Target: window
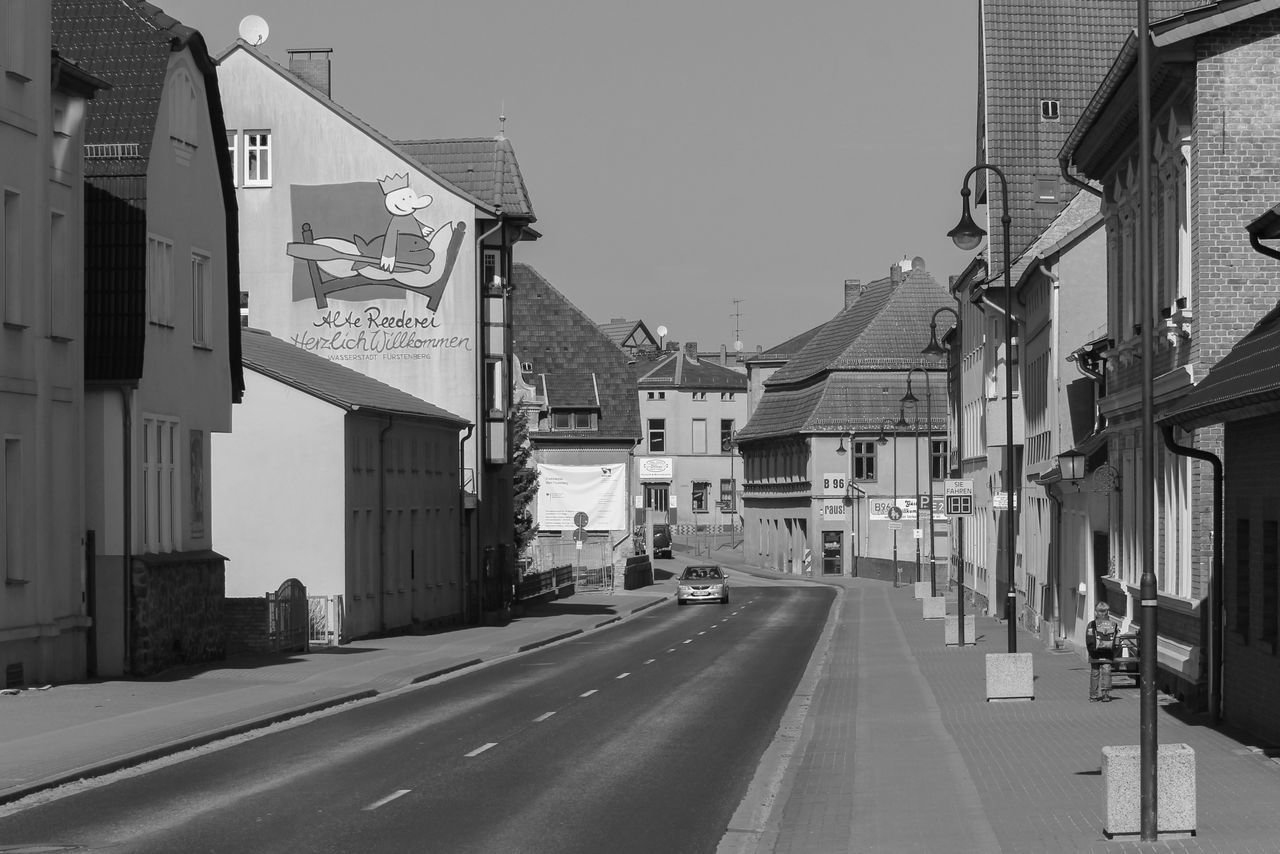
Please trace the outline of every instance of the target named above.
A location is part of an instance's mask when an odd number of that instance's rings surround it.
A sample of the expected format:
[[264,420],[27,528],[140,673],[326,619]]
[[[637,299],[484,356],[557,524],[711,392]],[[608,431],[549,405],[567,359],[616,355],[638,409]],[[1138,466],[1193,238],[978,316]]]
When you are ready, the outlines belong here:
[[193,252],[191,258],[191,287],[192,309],[193,345],[207,348],[212,345],[212,323],[213,307],[212,288],[209,281],[209,273],[210,257],[204,254]]
[[872,441],[854,441],[852,445],[852,475],[854,480],[874,480],[876,475],[876,443]]
[[720,396],[722,401],[731,401],[735,400],[735,392],[722,392]]
[[665,484],[645,484],[645,509],[665,512],[669,510],[669,487]]
[[249,327],[249,292],[241,290],[239,294],[240,322],[241,327]]
[[0,272],[3,276],[0,286],[3,290],[3,323],[18,325],[23,324],[23,281],[21,222],[21,194],[6,189],[3,193],[3,257]]
[[23,552],[23,527],[22,511],[28,497],[22,494],[21,441],[14,437],[3,437],[3,455],[0,460],[0,556],[4,561],[4,575],[7,580],[23,579],[21,563]]
[[949,473],[949,441],[944,439],[935,439],[931,441],[930,456],[930,471],[931,479],[935,481],[946,479]]
[[180,548],[181,494],[179,490],[177,460],[179,425],[178,420],[157,416],[148,416],[143,419],[142,455],[143,479],[143,537],[145,550],[151,552],[169,552]]
[[721,451],[725,453],[732,453],[735,437],[735,421],[732,419],[721,419],[720,424],[720,443]]
[[169,135],[178,163],[182,165],[189,165],[196,147],[198,136],[197,91],[188,72],[184,69],[179,69],[175,74],[170,89],[172,94],[168,105],[169,119]]
[[239,154],[239,132],[235,130],[227,130],[226,137],[227,146],[230,157],[232,184],[235,188],[240,186],[239,163],[238,152]]
[[551,430],[575,430],[579,431],[596,429],[596,413],[585,410],[553,410],[551,414]]
[[666,400],[665,391],[651,391],[647,393],[648,400]]
[[1058,199],[1058,183],[1056,178],[1050,177],[1037,177],[1035,180],[1036,201],[1043,203],[1056,203]]
[[50,247],[49,332],[50,338],[68,340],[75,336],[75,322],[71,310],[72,297],[69,267],[70,263],[67,219],[62,213],[50,211]]
[[487,406],[491,417],[501,417],[506,411],[506,384],[504,367],[505,361],[499,358],[486,359],[487,386],[486,384]]
[[708,498],[710,491],[710,482],[694,481],[692,484],[692,499],[691,504],[692,512],[697,513],[704,513],[708,512]]
[[16,79],[26,82],[31,79],[27,69],[26,56],[26,41],[28,37],[24,19],[27,0],[1,0],[0,5],[0,64],[10,79]]
[[1241,641],[1247,643],[1249,638],[1250,572],[1250,519],[1237,519],[1236,548],[1235,596],[1235,629]]
[[500,259],[500,251],[495,249],[486,249],[483,253],[483,282],[487,285],[496,283],[501,285],[502,281]]
[[704,390],[703,392],[692,392],[692,400],[696,402],[705,402],[707,398],[707,394]]
[[173,243],[163,238],[153,235],[148,235],[147,246],[147,283],[148,321],[155,324],[167,326],[172,326],[173,282]]
[[269,131],[245,131],[245,163],[244,186],[249,187],[260,186],[264,187],[271,186],[272,175],[271,152],[271,135]]
[[1267,520],[1263,522],[1262,553],[1262,599],[1261,603],[1262,621],[1262,638],[1274,645],[1277,640],[1277,573],[1280,568],[1280,527],[1275,520]]
[[650,453],[660,453],[665,452],[665,419],[648,419],[648,444]]
[[692,453],[697,454],[707,454],[707,423],[706,419],[692,419],[691,428],[691,445]]
[[720,479],[720,501],[727,512],[736,512],[736,481],[732,479]]
[[1040,115],[1041,121],[1050,121],[1055,122],[1060,121],[1060,102],[1055,99],[1040,99]]

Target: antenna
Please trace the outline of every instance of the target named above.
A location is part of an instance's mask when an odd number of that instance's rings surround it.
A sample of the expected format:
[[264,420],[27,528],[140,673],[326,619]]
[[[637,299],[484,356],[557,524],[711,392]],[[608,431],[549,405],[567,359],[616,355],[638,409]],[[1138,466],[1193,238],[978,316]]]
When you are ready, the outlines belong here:
[[505,100],[500,103],[500,113],[499,117],[500,127],[498,138],[505,138],[505,123],[506,119],[505,112]]
[[253,46],[259,46],[265,43],[269,34],[269,27],[265,19],[260,16],[251,14],[243,18],[240,22],[238,30],[241,39]]
[[746,300],[739,298],[732,298],[731,301],[734,305],[734,311],[730,316],[735,319],[735,332],[734,337],[735,345],[735,349],[740,352],[742,350],[740,320],[742,314],[740,310],[740,304]]

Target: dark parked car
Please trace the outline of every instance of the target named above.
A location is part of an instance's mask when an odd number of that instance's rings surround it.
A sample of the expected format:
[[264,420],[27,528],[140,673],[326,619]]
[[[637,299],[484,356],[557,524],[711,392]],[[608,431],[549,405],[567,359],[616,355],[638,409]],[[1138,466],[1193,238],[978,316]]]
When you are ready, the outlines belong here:
[[653,553],[654,557],[665,558],[672,558],[672,543],[670,525],[665,523],[660,523],[653,526]]
[[692,601],[715,601],[725,605],[729,602],[728,582],[725,574],[718,565],[692,565],[685,568],[677,582],[677,603],[682,606]]

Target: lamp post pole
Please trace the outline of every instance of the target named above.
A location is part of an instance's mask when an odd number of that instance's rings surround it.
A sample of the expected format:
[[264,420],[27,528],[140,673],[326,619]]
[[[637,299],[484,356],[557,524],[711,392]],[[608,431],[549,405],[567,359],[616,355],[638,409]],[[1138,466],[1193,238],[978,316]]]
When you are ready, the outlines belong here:
[[[916,405],[916,446],[917,498],[917,526],[923,532],[921,513],[921,499],[919,480],[919,459],[920,455],[919,442],[918,401],[912,391],[912,377],[918,370],[924,377],[926,400],[926,457],[929,461],[929,525],[930,547],[929,551],[930,561],[930,596],[937,597],[936,571],[933,542],[934,531],[932,473],[932,452],[931,387],[927,371],[920,367],[913,367],[907,373],[907,391],[902,400],[903,404],[910,403]],[[920,576],[921,546],[917,540],[917,580],[923,580]]]
[[[836,451],[837,455],[843,457],[847,454],[846,483],[846,492],[843,502],[850,514],[850,547],[851,575],[855,575],[857,568],[858,544],[857,518],[856,501],[854,493],[856,491],[859,499],[866,495],[865,491],[855,485],[853,477],[853,460],[855,449],[853,431],[849,431],[841,435],[840,443]],[[850,442],[847,451],[843,442],[846,436]]]
[[[964,517],[957,516],[952,519],[952,530],[957,536],[957,587],[958,647],[964,647]],[[950,355],[949,350],[940,346],[937,339],[937,316],[943,312],[952,314],[956,322],[956,338],[959,354],[963,354],[963,331],[961,315],[958,310],[944,306],[935,310],[930,323],[931,342],[922,350],[922,355],[933,356]],[[956,359],[956,414],[957,476],[963,477],[964,452],[963,437],[963,404],[961,398],[964,393],[961,372],[961,358]],[[948,359],[948,390],[951,382],[951,365]]]
[[[1003,240],[1004,318],[1006,432],[1002,479],[1007,502],[1006,548],[1007,586],[1005,609],[1008,631],[1008,652],[1016,653],[1017,645],[1015,613],[1016,607],[1016,591],[1014,569],[1016,550],[1018,516],[1021,509],[1014,469],[1013,423],[1012,312],[1010,213],[1007,180],[999,168],[986,163],[975,165],[968,170],[962,183],[962,216],[959,224],[948,233],[957,247],[967,251],[978,246],[986,232],[972,220],[969,209],[969,179],[980,170],[988,170],[997,176],[1001,185],[1002,208],[1001,223]],[[1140,51],[1146,39],[1139,39]]]

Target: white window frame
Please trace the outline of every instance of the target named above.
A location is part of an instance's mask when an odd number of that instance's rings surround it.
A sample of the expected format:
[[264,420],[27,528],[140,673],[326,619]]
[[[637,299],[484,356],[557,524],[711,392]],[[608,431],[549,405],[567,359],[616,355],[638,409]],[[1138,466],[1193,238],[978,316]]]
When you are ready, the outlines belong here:
[[158,234],[149,233],[147,237],[146,277],[147,299],[147,317],[149,323],[169,327],[173,327],[174,275],[173,258],[174,242]]
[[239,154],[240,132],[237,130],[226,130],[227,146],[230,157],[231,165],[232,185],[237,188],[241,186],[241,180],[239,172]]
[[[273,175],[272,150],[272,135],[270,130],[245,130],[244,135],[244,166],[243,187],[271,187]],[[256,153],[257,160],[252,159]]]
[[70,223],[68,216],[62,211],[51,209],[49,224],[49,270],[50,280],[48,314],[48,334],[51,339],[66,341],[74,337],[75,323],[72,314],[71,263],[69,239]]
[[24,317],[25,305],[23,284],[26,278],[23,274],[24,254],[22,250],[22,194],[9,186],[2,189],[3,203],[0,209],[0,310],[4,324],[18,327],[25,326]]
[[211,349],[213,344],[213,290],[211,282],[212,274],[212,258],[210,254],[193,248],[190,261],[191,279],[192,324],[193,346],[205,349]]
[[180,467],[181,453],[180,438],[182,434],[180,420],[169,416],[144,415],[142,422],[142,534],[144,552],[165,553],[180,550],[183,494],[181,487]]
[[707,419],[703,418],[696,418],[691,420],[691,442],[690,446],[692,454],[707,455]]

